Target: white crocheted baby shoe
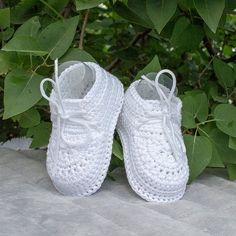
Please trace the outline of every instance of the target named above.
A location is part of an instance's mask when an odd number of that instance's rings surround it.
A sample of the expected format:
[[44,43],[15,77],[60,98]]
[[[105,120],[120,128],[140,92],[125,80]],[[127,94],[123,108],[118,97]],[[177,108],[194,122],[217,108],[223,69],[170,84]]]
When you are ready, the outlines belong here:
[[[148,201],[155,201],[160,203],[176,201],[182,197],[185,191],[188,178],[189,172],[185,148],[181,132],[181,110],[182,104],[180,99],[175,96],[176,79],[174,73],[168,70],[163,70],[155,75],[155,80],[148,79],[154,75],[142,76],[143,80],[139,80],[132,83],[125,95],[124,104],[118,122],[117,129],[123,145],[125,165],[128,180],[133,190],[144,199]],[[168,79],[164,81],[164,86],[159,80],[160,76]],[[167,73],[172,76],[173,82],[165,75],[162,73]],[[171,82],[172,87],[169,89],[165,82]]]
[[[50,177],[57,190],[63,194],[75,196],[85,196],[90,195],[99,189],[106,175],[110,161],[112,149],[113,136],[118,117],[123,103],[123,87],[119,80],[113,76],[96,64],[88,62],[84,63],[76,61],[67,62],[58,67],[57,60],[55,63],[55,80],[49,79],[45,79],[41,82],[40,89],[43,97],[49,100],[51,113],[52,131],[48,147],[47,156],[47,170]],[[46,95],[43,85],[47,81],[52,82],[53,88],[50,97]]]

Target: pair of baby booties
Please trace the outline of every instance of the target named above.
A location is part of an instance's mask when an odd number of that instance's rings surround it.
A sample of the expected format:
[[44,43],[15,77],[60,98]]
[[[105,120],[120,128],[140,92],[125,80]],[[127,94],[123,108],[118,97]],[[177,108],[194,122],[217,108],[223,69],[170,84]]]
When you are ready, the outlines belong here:
[[[125,93],[121,82],[114,76],[95,63],[74,61],[65,62],[58,67],[58,62],[56,59],[53,79],[47,78],[41,81],[40,89],[42,96],[49,101],[52,125],[52,130],[47,153],[47,171],[56,189],[62,194],[81,197],[91,195],[99,189],[106,176],[111,158],[113,138],[115,127],[123,144],[125,167],[129,183],[133,190],[145,200],[161,203],[176,201],[182,197],[185,191],[189,173],[185,147],[181,131],[181,110],[182,104],[180,99],[176,97],[176,77],[170,70],[161,70],[160,72],[143,75],[141,80],[134,81]],[[50,82],[54,86],[49,97],[45,92],[44,82]],[[169,74],[172,78],[172,83],[170,78],[164,74]]]

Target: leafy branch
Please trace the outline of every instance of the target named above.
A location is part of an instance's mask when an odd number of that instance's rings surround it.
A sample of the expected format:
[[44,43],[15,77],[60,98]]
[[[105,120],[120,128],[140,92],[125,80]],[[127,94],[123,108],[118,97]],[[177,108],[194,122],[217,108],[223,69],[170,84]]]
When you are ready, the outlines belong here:
[[[149,29],[147,30],[146,30],[143,32],[139,33],[136,35],[135,36],[131,42],[128,46],[122,49],[123,50],[127,49],[134,46],[147,35],[149,34],[151,30]],[[121,60],[120,58],[117,58],[111,62],[111,64],[106,67],[106,70],[111,71],[117,66],[120,64]]]

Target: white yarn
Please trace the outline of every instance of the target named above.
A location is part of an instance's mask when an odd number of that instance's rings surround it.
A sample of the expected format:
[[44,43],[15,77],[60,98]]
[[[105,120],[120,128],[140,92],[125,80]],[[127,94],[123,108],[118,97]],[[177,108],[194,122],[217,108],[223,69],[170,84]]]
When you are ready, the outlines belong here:
[[[99,189],[106,175],[110,161],[112,149],[112,143],[115,126],[123,103],[123,87],[119,80],[104,70],[95,63],[69,62],[58,67],[57,61],[55,61],[55,80],[49,79],[45,79],[41,82],[40,89],[42,94],[49,102],[53,127],[48,147],[47,156],[47,169],[53,183],[58,191],[65,195],[80,196],[85,196],[90,195]],[[46,94],[43,87],[46,81],[52,82],[53,89],[49,98]]]
[[[153,201],[161,203],[175,201],[181,198],[185,191],[188,178],[189,172],[185,148],[181,131],[181,109],[182,105],[181,100],[174,95],[176,84],[176,79],[174,73],[168,70],[162,70],[156,76],[155,81],[151,81],[145,76],[142,77],[145,81],[135,81],[126,92],[123,108],[119,119],[117,127],[122,143],[124,151],[124,156],[126,171],[130,185],[135,192],[147,201]],[[170,74],[173,80],[172,88],[169,89],[159,83],[159,77],[164,73]]]

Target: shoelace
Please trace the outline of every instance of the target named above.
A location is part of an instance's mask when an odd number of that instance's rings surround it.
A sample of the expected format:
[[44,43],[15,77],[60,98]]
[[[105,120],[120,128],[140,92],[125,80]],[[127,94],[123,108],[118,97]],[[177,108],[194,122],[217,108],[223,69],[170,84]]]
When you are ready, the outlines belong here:
[[[149,79],[144,75],[141,77],[151,85],[155,87],[158,94],[160,98],[161,105],[163,118],[162,123],[164,134],[166,137],[171,147],[175,160],[179,160],[182,156],[181,153],[179,158],[179,152],[180,148],[185,153],[186,151],[185,146],[182,139],[177,135],[175,135],[175,133],[171,117],[172,117],[171,103],[171,99],[173,98],[176,86],[176,78],[173,72],[167,69],[164,69],[157,73],[155,80],[156,81],[153,81]],[[160,87],[159,80],[160,76],[165,73],[167,73],[171,75],[173,81],[171,90],[170,91],[168,96],[167,97]],[[168,130],[165,128],[166,126]],[[167,131],[169,130],[170,132]],[[178,145],[180,144],[181,146]]]
[[[46,78],[41,81],[40,86],[40,91],[43,97],[50,102],[56,107],[57,111],[57,137],[62,139],[66,144],[74,146],[77,146],[78,142],[74,143],[71,143],[71,141],[67,140],[64,134],[64,128],[63,124],[65,124],[65,121],[69,121],[77,124],[84,127],[89,132],[85,132],[87,133],[87,138],[84,142],[85,143],[86,143],[88,138],[92,137],[91,136],[91,133],[98,129],[95,123],[88,117],[86,113],[82,111],[74,112],[67,112],[64,106],[58,81],[59,80],[58,67],[58,59],[56,59],[54,63],[54,67],[55,81],[49,78]],[[53,86],[58,103],[46,95],[44,88],[44,83],[46,82],[50,82]],[[59,142],[57,142],[58,144],[58,150],[59,148]],[[62,121],[64,121],[63,123],[62,125]]]

